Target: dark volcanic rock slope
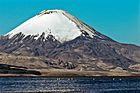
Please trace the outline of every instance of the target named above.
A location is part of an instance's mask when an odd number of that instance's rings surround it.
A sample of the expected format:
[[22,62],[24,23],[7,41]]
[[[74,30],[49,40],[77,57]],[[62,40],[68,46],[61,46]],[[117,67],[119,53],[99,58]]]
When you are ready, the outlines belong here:
[[[26,38],[22,37],[25,36],[21,33],[17,34],[10,39],[6,37],[1,37],[0,42],[0,51],[16,55],[29,56],[44,56],[51,59],[55,60],[58,65],[64,65],[65,68],[75,68],[82,65],[82,69],[83,67],[86,71],[87,68],[90,69],[94,68],[94,70],[101,70],[99,67],[98,69],[98,62],[100,63],[104,63],[109,66],[111,65],[112,68],[119,67],[120,67],[123,69],[129,69],[129,66],[133,65],[138,64],[140,63],[140,49],[138,46],[126,44],[122,44],[114,41],[107,37],[103,39],[98,37],[91,38],[89,37],[84,36],[80,36],[76,38],[73,40],[62,43],[61,43],[55,39],[56,38],[51,35],[49,35],[46,39],[44,36],[44,32],[37,40],[33,38],[35,37],[33,36],[27,36]],[[105,69],[103,67],[102,70]]]

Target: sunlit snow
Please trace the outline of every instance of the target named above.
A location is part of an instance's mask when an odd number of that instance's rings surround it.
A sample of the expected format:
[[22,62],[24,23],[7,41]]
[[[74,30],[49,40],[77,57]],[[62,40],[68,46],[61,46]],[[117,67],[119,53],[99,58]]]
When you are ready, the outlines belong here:
[[73,40],[74,39],[82,34],[82,33],[81,29],[82,30],[86,31],[89,35],[91,37],[93,36],[94,32],[94,31],[87,26],[82,23],[76,18],[69,14],[64,11],[60,10],[44,10],[46,11],[42,11],[41,13],[30,19],[25,22],[10,32],[5,35],[9,35],[11,37],[21,32],[26,36],[31,35],[38,35],[37,39],[43,32],[45,33],[45,37],[46,37],[51,34],[52,35],[56,38],[54,39],[56,39],[61,42]]

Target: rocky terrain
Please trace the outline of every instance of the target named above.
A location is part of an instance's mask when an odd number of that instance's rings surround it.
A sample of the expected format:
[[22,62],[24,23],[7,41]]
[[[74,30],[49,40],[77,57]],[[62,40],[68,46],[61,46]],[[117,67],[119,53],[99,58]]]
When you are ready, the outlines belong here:
[[[20,32],[16,34],[9,38],[9,35],[1,36],[0,41],[0,64],[5,64],[15,66],[23,67],[27,70],[33,70],[41,72],[44,75],[53,76],[65,75],[69,73],[69,75],[93,76],[96,75],[109,76],[113,75],[116,76],[121,75],[119,76],[130,75],[140,75],[139,70],[140,72],[140,47],[135,45],[129,44],[124,44],[117,42],[106,36],[98,32],[91,27],[85,24],[85,23],[81,23],[87,28],[93,31],[93,37],[90,36],[88,31],[83,30],[79,30],[83,33],[75,38],[71,40],[62,42],[56,38],[55,37],[54,35],[50,34],[47,37],[45,32],[41,32],[43,33],[37,38],[36,39],[36,35],[25,35],[24,33]],[[46,74],[46,73],[50,73],[51,74]]]
[[19,36],[17,35],[16,37],[12,39],[8,39],[4,37],[1,38],[0,49],[1,52],[0,57],[0,64],[5,64],[17,66],[22,66],[27,68],[28,69],[36,69],[34,70],[41,69],[46,69],[46,72],[51,69],[61,70],[68,69],[66,70],[84,71],[88,71],[86,72],[93,71],[118,71],[122,73],[122,71],[127,72],[136,72],[140,71],[140,66],[139,68],[140,62],[140,56],[139,58],[140,49],[138,46],[126,44],[122,44],[117,42],[115,42],[109,39],[107,40],[103,40],[99,38],[95,38],[93,39],[81,36],[69,42],[61,43],[57,41],[52,41],[53,37],[54,36],[49,36],[47,41],[35,40],[33,38],[32,42],[31,39],[25,40],[25,42],[20,42],[20,38],[18,38]]

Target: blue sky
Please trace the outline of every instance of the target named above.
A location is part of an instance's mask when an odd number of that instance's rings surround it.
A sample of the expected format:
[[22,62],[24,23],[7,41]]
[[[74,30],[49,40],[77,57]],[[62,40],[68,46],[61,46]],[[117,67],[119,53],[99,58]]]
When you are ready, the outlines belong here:
[[98,31],[120,42],[122,42],[140,45],[140,0],[0,0],[0,35],[2,35],[8,32],[23,22],[37,14],[39,12],[45,9],[61,9],[65,10],[73,15],[77,17],[84,22],[88,24],[94,28]]

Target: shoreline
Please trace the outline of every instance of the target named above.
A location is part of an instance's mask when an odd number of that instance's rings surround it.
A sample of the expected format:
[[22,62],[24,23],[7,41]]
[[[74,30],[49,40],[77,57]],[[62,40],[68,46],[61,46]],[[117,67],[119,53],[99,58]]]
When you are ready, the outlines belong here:
[[140,72],[131,72],[123,70],[114,70],[98,71],[79,71],[75,69],[75,70],[59,69],[19,69],[12,68],[8,69],[1,69],[0,77],[140,77]]
[[8,77],[13,78],[11,77],[15,78],[13,77],[20,77],[18,78],[22,77],[21,78],[25,77],[26,79],[26,77],[29,78],[27,77],[36,78],[40,77],[45,78],[106,78],[104,79],[111,78],[139,78],[140,80],[140,76],[20,76],[16,75],[18,76],[14,75],[6,75],[4,76],[5,75],[1,76],[0,77],[1,78],[5,77],[10,78]]
[[101,77],[108,78],[140,78],[140,74],[127,75],[123,74],[125,75],[110,75],[112,74],[108,75],[102,75],[92,74],[96,72],[91,72],[82,74],[78,74],[83,72],[76,73],[72,73],[66,72],[68,74],[66,74],[62,72],[62,73],[55,74],[51,73],[45,74],[44,73],[40,75],[26,74],[0,74],[0,78],[5,77],[36,77],[34,78],[39,77],[41,77],[52,78],[50,77],[55,78],[77,78],[75,77],[80,78],[80,77],[83,78],[101,78],[99,77],[103,78]]

